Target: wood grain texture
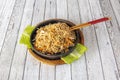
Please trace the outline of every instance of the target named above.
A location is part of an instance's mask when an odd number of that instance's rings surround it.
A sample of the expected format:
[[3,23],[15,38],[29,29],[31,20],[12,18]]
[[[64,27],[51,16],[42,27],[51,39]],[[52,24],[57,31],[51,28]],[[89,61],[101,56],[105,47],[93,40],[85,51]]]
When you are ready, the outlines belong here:
[[[15,10],[21,11],[21,12],[16,13],[16,17],[17,15],[20,16],[19,13],[21,13],[22,17],[22,19],[20,23],[22,23],[20,25],[16,25],[16,27],[21,27],[18,29],[20,30],[15,33],[18,34],[18,38],[16,39],[17,41],[14,53],[13,60],[11,67],[10,75],[9,80],[20,80],[24,79],[24,70],[26,69],[24,69],[26,61],[26,52],[27,48],[26,50],[25,46],[19,44],[20,37],[26,25],[31,24],[32,15],[33,11],[33,8],[34,0],[30,0],[32,1],[30,3],[29,0],[24,1],[26,0],[24,0],[20,1],[22,0],[18,0],[18,1],[17,5],[18,4],[22,3],[21,4],[19,7],[21,6],[20,10],[18,8]],[[15,20],[16,21],[15,24],[17,21],[17,17]]]
[[116,16],[117,21],[119,25],[119,31],[120,29],[120,0],[114,0],[116,1],[112,0],[109,0],[113,10]]
[[[120,0],[0,0],[0,80],[120,80]],[[85,39],[85,44],[88,48],[88,51],[78,60],[73,63],[68,65],[69,64],[54,66],[50,66],[39,62],[32,57],[28,52],[25,46],[19,44],[19,40],[22,33],[25,27],[29,24],[35,25],[41,21],[53,18],[60,18],[69,20],[77,24],[100,18],[106,16],[110,16],[113,20],[97,24],[87,28],[81,29],[83,31]]]
[[120,78],[120,54],[119,55],[120,51],[120,42],[119,44],[120,38],[120,33],[119,26],[118,22],[116,18],[117,15],[113,13],[115,12],[113,10],[111,4],[109,0],[104,0],[106,1],[102,0],[104,1],[100,1],[101,6],[103,14],[105,15],[103,16],[110,16],[112,19],[112,21],[108,22],[106,22],[107,29],[108,31],[112,46],[116,60],[118,69],[119,71],[119,77],[117,74],[116,77],[119,78]]
[[6,5],[7,0],[2,0],[4,1],[0,1],[0,14],[1,14]]
[[[6,5],[8,6],[5,6],[0,16],[1,16],[0,19],[0,24],[1,22],[0,29],[0,38],[1,36],[0,41],[0,46],[1,44],[0,50],[1,51],[0,54],[1,54],[0,57],[0,73],[1,71],[0,76],[0,80],[3,80],[8,79],[9,75],[10,65],[11,63],[14,50],[15,43],[12,44],[12,40],[15,38],[12,38],[16,36],[16,35],[12,33],[12,30],[8,31],[10,30],[7,30],[9,24],[9,28],[13,26],[11,24],[10,26],[9,20],[11,20],[10,17],[11,19],[12,10],[14,6],[15,0],[11,1],[9,1],[9,4],[7,1]],[[12,34],[14,35],[10,35],[10,33]],[[4,45],[3,44],[3,40],[4,41]],[[5,37],[6,34],[6,39]],[[2,45],[4,46],[2,47],[2,46]],[[2,50],[1,49],[2,48]]]
[[[88,77],[89,80],[104,80],[101,62],[101,58],[100,58],[98,46],[95,32],[94,27],[95,26],[89,26],[91,27],[83,28],[84,38],[85,36],[85,45],[87,46],[88,50],[85,55],[86,55],[86,60]],[[84,0],[84,1],[79,0],[79,5],[80,15],[81,21],[82,23],[87,22],[92,20],[91,12],[90,10],[90,6],[88,0]]]
[[5,0],[5,3],[4,1],[0,1],[4,3],[1,3],[4,5],[1,6],[0,19],[0,51],[1,51],[4,41],[6,34],[6,33],[10,19],[12,12],[15,2],[15,0],[6,0],[8,1]]
[[[118,75],[118,72],[116,64],[115,59],[112,48],[110,41],[110,40],[106,27],[105,23],[101,23],[94,25],[96,26],[95,29],[98,42],[99,50],[100,50],[100,54],[102,62],[104,75],[106,80],[114,80],[112,79],[117,80],[117,77],[116,76]],[[103,16],[100,6],[99,1],[94,0],[92,1],[89,0],[91,8],[91,12],[93,19],[103,17]],[[117,75],[116,74],[117,72]]]

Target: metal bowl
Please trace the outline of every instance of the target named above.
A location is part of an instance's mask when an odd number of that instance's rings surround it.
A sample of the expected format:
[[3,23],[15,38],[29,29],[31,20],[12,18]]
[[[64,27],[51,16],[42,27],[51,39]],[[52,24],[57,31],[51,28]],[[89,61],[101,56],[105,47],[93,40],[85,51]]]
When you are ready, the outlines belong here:
[[[62,57],[64,57],[68,55],[74,50],[75,46],[69,47],[67,52],[60,52],[55,54],[49,55],[46,54],[48,53],[45,54],[35,49],[33,43],[34,42],[33,39],[35,39],[37,28],[40,28],[51,23],[52,24],[60,22],[65,23],[69,26],[70,26],[70,27],[75,25],[75,24],[67,20],[61,19],[49,19],[51,20],[47,20],[42,22],[37,25],[31,34],[30,38],[30,42],[32,46],[32,50],[38,55],[44,58],[52,60],[59,59]],[[75,30],[76,39],[74,43],[76,45],[79,41],[80,36],[79,31],[80,30]]]

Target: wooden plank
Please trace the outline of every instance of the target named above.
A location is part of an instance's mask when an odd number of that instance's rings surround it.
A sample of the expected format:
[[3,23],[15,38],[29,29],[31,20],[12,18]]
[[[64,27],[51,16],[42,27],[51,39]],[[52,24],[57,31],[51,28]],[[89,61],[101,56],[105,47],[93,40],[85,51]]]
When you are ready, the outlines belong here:
[[68,15],[66,14],[68,14],[67,9],[67,0],[57,0],[57,18],[66,19],[67,19]]
[[[1,21],[1,23],[0,30],[1,28],[0,33],[0,38],[1,36],[0,41],[1,46],[4,40],[4,38],[6,39],[5,40],[2,51],[1,50],[0,61],[0,73],[1,71],[0,76],[0,80],[6,80],[9,76],[8,77],[11,62],[12,60],[11,61],[13,53],[15,44],[15,42],[13,42],[16,36],[16,33],[13,32],[18,29],[16,28],[15,27],[12,31],[12,29],[14,26],[13,27],[12,22],[9,23],[9,20],[13,20],[12,19],[12,16],[11,19],[10,19],[11,13],[12,15],[12,11],[15,1],[15,0],[11,1],[10,0],[8,5],[8,3],[6,3],[7,5],[3,11],[1,15],[1,18],[0,19],[3,19],[3,21]],[[8,23],[9,25],[8,32],[7,31],[6,37],[7,38],[5,38],[5,34],[8,26]],[[12,10],[7,10],[10,9]],[[5,28],[6,30],[4,30]]]
[[40,75],[40,80],[49,80],[47,79],[51,80],[54,80],[55,76],[55,66],[50,66],[46,64],[41,64]]
[[[39,80],[39,73],[40,69],[39,71],[40,66],[40,62],[39,62],[35,59],[28,53],[27,52],[27,56],[25,69],[24,76],[24,80],[32,80],[36,79],[34,80]],[[36,25],[38,23],[43,20],[44,14],[45,0],[36,0],[35,4],[33,17],[32,24]]]
[[[86,60],[87,64],[88,78],[90,80],[104,80],[102,69],[101,61],[99,53],[98,46],[96,38],[95,31],[93,26],[85,28],[83,30],[85,41],[85,45],[87,46],[88,50],[86,53]],[[91,14],[90,12],[90,8],[88,0],[84,0],[84,1],[79,0],[79,6],[81,17],[81,21],[82,23],[87,22],[91,20],[92,20]]]
[[[14,33],[17,37],[18,35],[18,39],[16,36],[15,38],[17,39],[11,39],[12,41],[10,45],[11,45],[14,43],[12,42],[17,40],[16,45],[14,52],[10,52],[13,54],[14,53],[13,57],[12,58],[13,62],[12,60],[11,65],[9,80],[22,80],[23,78],[25,64],[26,60],[25,62],[26,58],[26,47],[22,45],[19,44],[19,40],[22,33],[26,25],[31,24],[33,10],[34,0],[28,1],[30,0],[24,1],[26,0],[17,0],[17,2],[15,8],[15,13],[12,14],[15,16],[12,16],[16,18],[13,20],[14,22],[15,27],[19,28],[18,31],[15,31],[17,29],[15,29],[13,35]],[[19,21],[18,23],[19,17],[21,21]],[[6,59],[10,59],[8,58],[10,57],[6,58]],[[9,48],[8,51],[10,51]],[[5,63],[7,64],[6,61]],[[6,53],[5,51],[4,53]],[[10,46],[9,47],[10,49]]]
[[[47,79],[51,80],[54,80],[55,76],[55,66],[51,66],[46,64],[41,64],[40,73],[40,80],[49,80]],[[45,11],[44,15],[45,13],[44,19],[46,19],[46,20],[51,18],[55,18],[56,16],[56,4],[55,0],[46,0]]]
[[[71,80],[71,73],[70,64],[63,64],[65,65],[60,65],[56,66],[56,79],[54,80]],[[67,19],[67,1],[65,0],[57,0],[57,18]]]
[[[98,40],[98,44],[100,52],[100,54],[102,62],[103,68],[105,79],[106,80],[117,80],[116,74],[117,75],[119,75],[115,73],[119,73],[118,72],[114,56],[110,41],[108,33],[106,27],[105,23],[100,23],[95,25],[97,27],[95,27],[97,39]],[[91,12],[93,19],[103,17],[103,16],[100,5],[99,1],[95,0],[89,0],[91,8]]]
[[116,1],[112,0],[108,0],[112,3],[110,3],[116,16],[118,24],[119,24],[119,31],[120,29],[120,0],[114,0]]
[[45,10],[46,8],[45,15],[45,19],[49,19],[57,17],[56,16],[56,1],[54,0],[46,0],[46,6]]
[[56,74],[55,72],[56,75],[56,79],[54,80],[71,80],[71,72],[70,65],[68,64],[62,64],[64,65],[60,65],[56,66]]
[[39,61],[38,61],[32,57],[29,53],[27,53],[27,57],[26,62],[24,74],[24,80],[31,80],[36,79],[34,80],[39,80],[39,65],[40,67]]
[[34,26],[40,22],[43,21],[44,17],[45,7],[45,0],[36,0],[34,12],[33,17],[32,25],[34,25]]
[[[87,80],[87,72],[86,67],[85,56],[83,55],[80,59],[76,61],[71,64],[71,76],[72,80]],[[76,0],[68,0],[68,16],[69,20],[75,23],[76,24],[80,24],[80,16],[79,12],[78,1]]]
[[74,0],[69,0],[67,1],[68,5],[68,19],[76,24],[79,24],[80,23],[80,19],[78,5],[76,4],[78,4],[77,0],[72,1]]
[[6,5],[7,0],[2,0],[4,1],[0,1],[0,14],[1,14]]
[[[8,0],[6,1],[5,2],[5,7],[3,7],[2,11],[1,9],[0,20],[0,38],[1,36],[0,41],[0,52],[1,52],[1,50],[4,40],[6,33],[9,22],[11,14],[12,14],[12,12],[15,2],[15,0]],[[1,53],[0,53],[0,54],[1,54]]]
[[[120,42],[120,37],[119,24],[117,22],[116,17],[117,17],[119,16],[115,15],[113,9],[112,11],[112,7],[109,1],[110,0],[103,0],[105,1],[100,1],[101,6],[104,16],[110,16],[112,19],[112,21],[108,22],[106,22],[107,28],[111,41],[114,53],[118,67],[119,73],[120,76],[120,53],[119,55],[120,51],[120,44],[119,40]],[[120,77],[116,75],[116,76],[120,78]]]

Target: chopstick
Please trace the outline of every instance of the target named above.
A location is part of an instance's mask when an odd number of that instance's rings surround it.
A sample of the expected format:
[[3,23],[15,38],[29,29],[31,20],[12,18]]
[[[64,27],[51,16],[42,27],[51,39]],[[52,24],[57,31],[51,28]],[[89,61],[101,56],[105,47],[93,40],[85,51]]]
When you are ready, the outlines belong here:
[[70,28],[70,31],[75,30],[81,28],[82,28],[95,24],[109,20],[111,20],[111,18],[109,17],[106,17],[102,18],[91,21],[77,25]]

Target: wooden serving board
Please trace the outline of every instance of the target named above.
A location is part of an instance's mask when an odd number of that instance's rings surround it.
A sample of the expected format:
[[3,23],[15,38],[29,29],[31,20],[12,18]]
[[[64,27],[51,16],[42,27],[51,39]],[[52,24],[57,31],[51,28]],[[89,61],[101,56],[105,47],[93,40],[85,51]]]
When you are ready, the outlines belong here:
[[[31,49],[28,49],[30,54],[36,59],[41,62],[46,64],[53,65],[58,65],[65,64],[65,62],[64,61],[60,59],[56,60],[49,60],[42,57],[36,54],[35,55],[35,51],[34,53]],[[80,31],[79,30],[80,36],[80,42],[78,42],[84,45],[84,37],[82,32]]]

